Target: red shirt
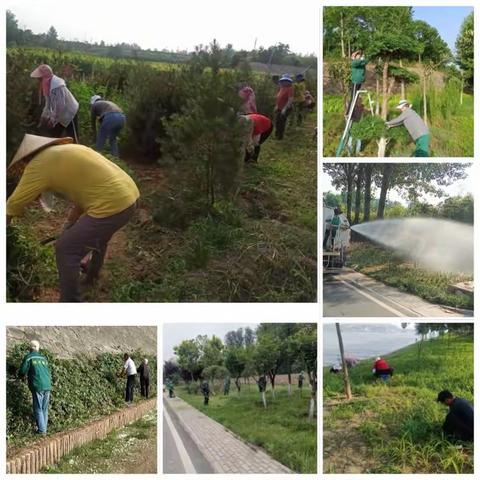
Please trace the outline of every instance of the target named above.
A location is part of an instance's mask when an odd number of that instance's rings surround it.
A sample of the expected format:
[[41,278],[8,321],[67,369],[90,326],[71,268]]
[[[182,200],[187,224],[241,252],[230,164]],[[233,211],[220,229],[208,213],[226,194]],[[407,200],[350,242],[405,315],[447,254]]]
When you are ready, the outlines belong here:
[[374,363],[374,368],[377,370],[387,370],[390,368],[388,364],[385,359],[380,359]]
[[268,131],[272,126],[271,120],[267,117],[261,114],[254,113],[246,115],[253,121],[253,131],[252,135],[254,136],[259,135]]
[[286,86],[280,87],[276,97],[276,106],[277,110],[281,110],[286,106],[289,99],[293,97],[293,93],[294,93],[292,85],[290,85]]

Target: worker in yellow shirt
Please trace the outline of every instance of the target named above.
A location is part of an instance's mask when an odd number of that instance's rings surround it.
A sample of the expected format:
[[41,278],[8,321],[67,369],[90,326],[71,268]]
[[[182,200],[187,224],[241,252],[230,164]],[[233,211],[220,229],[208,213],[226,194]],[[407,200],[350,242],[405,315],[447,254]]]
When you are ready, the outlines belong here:
[[306,90],[305,79],[303,74],[297,74],[295,77],[295,81],[293,85],[294,90],[294,94],[293,98],[295,115],[297,121],[297,125],[302,125],[306,108]]
[[72,138],[50,138],[26,134],[10,165],[8,173],[19,181],[17,186],[7,201],[7,224],[15,217],[22,215],[25,208],[45,192],[54,192],[70,200],[73,204],[63,231],[56,243],[56,260],[59,277],[61,302],[81,302],[79,287],[80,267],[82,259],[91,251],[91,259],[87,267],[86,280],[89,284],[97,278],[102,267],[108,242],[116,231],[123,227],[133,216],[140,193],[135,183],[121,168],[92,149],[82,145],[72,143]]

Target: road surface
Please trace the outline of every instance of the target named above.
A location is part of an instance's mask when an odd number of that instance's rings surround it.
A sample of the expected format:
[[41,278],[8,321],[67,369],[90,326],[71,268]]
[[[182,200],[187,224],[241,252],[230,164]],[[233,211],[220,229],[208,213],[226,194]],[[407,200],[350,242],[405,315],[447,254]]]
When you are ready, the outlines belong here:
[[180,474],[187,473],[215,473],[209,463],[204,457],[190,437],[178,422],[175,415],[168,411],[165,400],[164,402],[163,415],[163,469],[164,473],[176,473]]
[[472,316],[474,312],[457,310],[447,307],[432,304],[418,297],[387,286],[353,270],[345,269],[336,274],[324,274],[323,281],[323,313],[325,317],[427,317],[431,318],[438,317],[467,317]]

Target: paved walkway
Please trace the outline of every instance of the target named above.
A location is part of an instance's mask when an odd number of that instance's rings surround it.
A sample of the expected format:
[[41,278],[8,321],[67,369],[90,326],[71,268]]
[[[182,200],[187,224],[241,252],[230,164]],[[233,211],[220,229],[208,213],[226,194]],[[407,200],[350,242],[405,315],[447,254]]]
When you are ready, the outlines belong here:
[[172,399],[165,397],[165,404],[171,414],[173,414],[214,469],[215,473],[236,474],[242,473],[259,474],[279,473],[288,474],[295,473],[269,456],[259,447],[247,443],[236,436],[222,425],[207,416],[177,397]]

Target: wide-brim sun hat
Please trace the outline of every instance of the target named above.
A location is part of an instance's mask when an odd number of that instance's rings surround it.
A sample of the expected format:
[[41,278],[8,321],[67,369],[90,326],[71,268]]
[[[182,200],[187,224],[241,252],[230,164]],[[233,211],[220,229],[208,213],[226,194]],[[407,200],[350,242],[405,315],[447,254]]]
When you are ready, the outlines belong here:
[[73,138],[69,137],[57,138],[46,137],[29,134],[25,134],[21,143],[8,167],[9,168],[27,157],[37,153],[41,150],[50,146],[73,143]]
[[402,100],[401,99],[395,108],[398,109],[400,109],[405,106],[410,106],[409,102],[407,100],[403,99]]
[[101,99],[102,97],[99,95],[93,95],[90,99],[90,105],[93,105],[96,101]]
[[293,83],[293,81],[291,77],[287,74],[284,74],[280,77],[279,82],[283,81],[287,81],[291,83]]
[[53,76],[53,72],[52,68],[48,65],[47,64],[44,64],[40,65],[31,72],[30,77],[33,78],[41,78],[51,76]]

